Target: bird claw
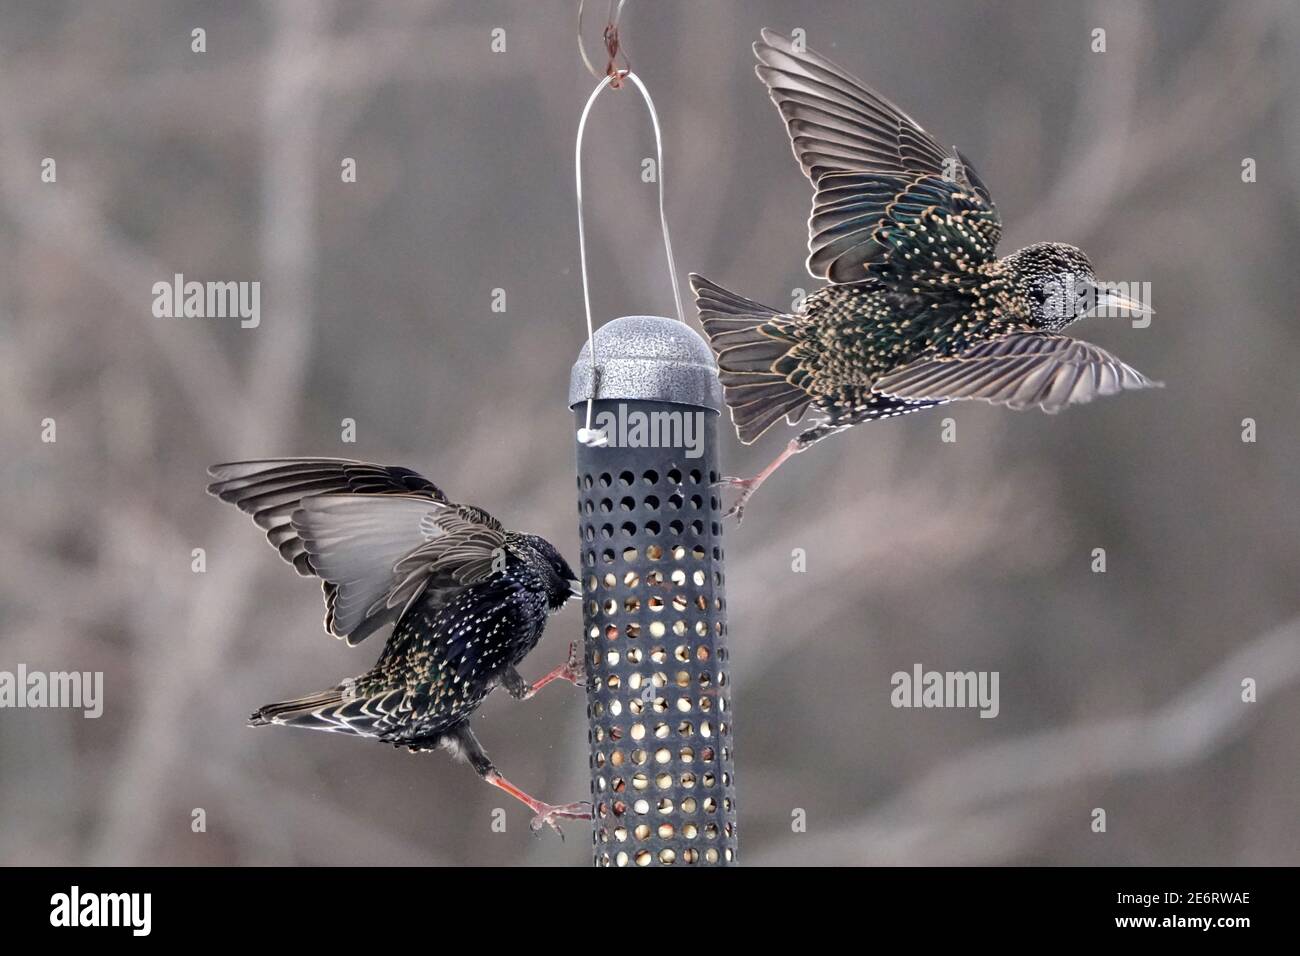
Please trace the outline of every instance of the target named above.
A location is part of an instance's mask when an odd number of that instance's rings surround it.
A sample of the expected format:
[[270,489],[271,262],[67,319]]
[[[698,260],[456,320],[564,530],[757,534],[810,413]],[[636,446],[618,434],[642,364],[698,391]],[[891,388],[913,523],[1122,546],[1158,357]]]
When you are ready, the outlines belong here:
[[577,687],[586,687],[586,671],[585,656],[579,649],[577,641],[569,643],[569,655],[564,668],[564,678]]
[[747,501],[757,489],[761,481],[757,478],[742,478],[726,476],[714,483],[713,487],[737,487],[741,489],[741,494],[724,514],[724,519],[734,517],[738,528],[742,522]]
[[549,826],[564,840],[564,834],[558,822],[562,819],[581,820],[590,820],[592,816],[592,806],[589,802],[582,801],[573,803],[558,805],[540,804],[530,823],[531,831],[538,832],[544,826]]

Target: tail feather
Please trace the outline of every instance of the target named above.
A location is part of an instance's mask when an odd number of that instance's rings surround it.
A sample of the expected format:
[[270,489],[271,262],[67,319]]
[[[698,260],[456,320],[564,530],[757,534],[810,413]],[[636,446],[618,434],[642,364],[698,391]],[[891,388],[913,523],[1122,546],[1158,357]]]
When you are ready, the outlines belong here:
[[249,716],[249,726],[260,726],[274,724],[366,736],[372,736],[379,728],[375,725],[385,716],[382,705],[386,699],[357,697],[345,684],[334,688],[300,698],[265,705]]
[[249,716],[250,725],[265,725],[275,723],[291,723],[295,717],[305,716],[319,707],[325,707],[342,702],[342,692],[339,687],[300,698],[271,703],[260,708]]
[[752,443],[784,416],[791,424],[799,420],[811,402],[811,397],[776,367],[796,343],[792,335],[793,317],[737,295],[696,274],[691,274],[690,279],[703,327],[717,359],[725,398],[740,440],[747,444]]

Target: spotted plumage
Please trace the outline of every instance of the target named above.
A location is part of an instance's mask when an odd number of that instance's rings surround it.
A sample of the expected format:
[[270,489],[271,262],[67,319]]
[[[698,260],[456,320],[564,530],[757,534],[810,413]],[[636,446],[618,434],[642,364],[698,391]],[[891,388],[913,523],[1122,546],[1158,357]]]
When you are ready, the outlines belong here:
[[798,435],[775,462],[753,479],[723,479],[743,490],[731,513],[740,516],[748,497],[785,459],[850,426],[964,399],[979,399],[1021,409],[1036,406],[1049,413],[1102,395],[1159,385],[1097,347],[1060,334],[1067,325],[1101,305],[1128,311],[1149,311],[1129,298],[1099,285],[1087,256],[1070,245],[1040,242],[999,259],[1000,219],[987,187],[961,151],[944,149],[910,117],[827,59],[767,30],[755,45],[756,71],[786,123],[795,156],[814,188],[807,269],[830,284],[809,294],[799,310],[783,313],[732,293],[699,275],[690,276],[702,322],[718,361],[725,397],[741,441],[751,443],[782,419],[794,425],[811,412],[818,421]]
[[548,617],[572,597],[574,574],[555,548],[538,536],[509,531],[480,508],[452,503],[433,483],[408,469],[337,459],[276,459],[214,465],[209,492],[249,513],[281,555],[301,573],[322,578],[327,608],[326,631],[354,645],[390,621],[394,628],[373,668],[316,694],[263,706],[249,718],[253,725],[277,724],[371,738],[416,752],[444,748],[466,759],[487,781],[521,799],[535,812],[534,826],[590,815],[585,804],[553,806],[536,801],[501,778],[468,726],[469,718],[494,687],[504,684],[514,697],[527,698],[553,679],[582,680],[572,649],[569,662],[531,685],[515,669],[540,640]]

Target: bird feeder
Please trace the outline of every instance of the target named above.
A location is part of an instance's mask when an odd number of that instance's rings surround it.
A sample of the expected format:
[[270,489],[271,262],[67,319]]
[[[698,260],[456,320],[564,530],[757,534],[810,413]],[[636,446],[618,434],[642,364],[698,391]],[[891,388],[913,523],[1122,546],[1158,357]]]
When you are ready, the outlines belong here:
[[577,477],[593,818],[593,859],[596,866],[702,866],[735,864],[737,848],[730,669],[727,638],[722,510],[718,488],[717,425],[723,399],[712,354],[703,339],[684,323],[661,317],[632,315],[602,325],[583,348],[572,370],[569,397],[578,430]]

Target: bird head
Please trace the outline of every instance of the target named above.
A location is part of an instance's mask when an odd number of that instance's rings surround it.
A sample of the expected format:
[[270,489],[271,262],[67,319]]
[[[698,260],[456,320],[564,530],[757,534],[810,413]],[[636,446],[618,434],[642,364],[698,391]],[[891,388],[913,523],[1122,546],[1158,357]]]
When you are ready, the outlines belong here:
[[1089,258],[1079,248],[1063,243],[1035,243],[1019,250],[1003,259],[1020,310],[1036,326],[1050,332],[1060,331],[1073,322],[1101,307],[1143,314],[1151,312],[1147,307],[1118,291],[1099,284]]
[[530,561],[546,579],[550,610],[557,610],[574,597],[581,597],[581,592],[576,583],[578,579],[561,554],[545,539],[536,535],[520,535],[530,553]]

